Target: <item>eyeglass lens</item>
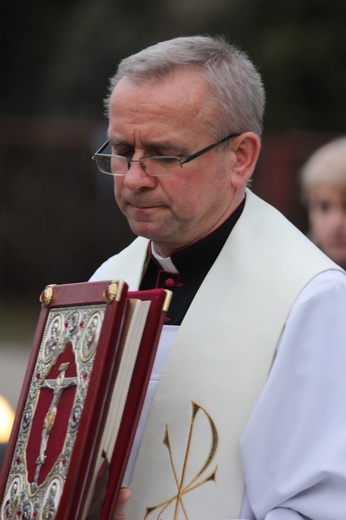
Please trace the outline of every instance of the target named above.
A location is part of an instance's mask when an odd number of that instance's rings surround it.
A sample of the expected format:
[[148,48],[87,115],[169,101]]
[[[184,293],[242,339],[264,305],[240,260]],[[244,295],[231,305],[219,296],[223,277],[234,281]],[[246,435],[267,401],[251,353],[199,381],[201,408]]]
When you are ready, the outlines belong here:
[[166,156],[159,157],[159,156],[154,157],[142,158],[139,160],[129,160],[125,157],[113,155],[104,155],[100,154],[95,156],[96,163],[101,172],[112,175],[124,176],[127,172],[133,162],[138,162],[148,175],[155,176],[161,176],[169,174],[181,169],[179,158]]

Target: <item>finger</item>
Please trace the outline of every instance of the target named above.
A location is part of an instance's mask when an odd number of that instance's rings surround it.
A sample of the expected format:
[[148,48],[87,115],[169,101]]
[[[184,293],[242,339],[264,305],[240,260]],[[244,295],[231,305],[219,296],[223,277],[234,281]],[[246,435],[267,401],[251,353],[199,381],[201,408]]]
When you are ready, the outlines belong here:
[[131,490],[128,488],[122,488],[120,491],[117,506],[115,512],[114,520],[126,520],[125,512],[124,511],[124,507],[127,501],[131,498],[132,494]]

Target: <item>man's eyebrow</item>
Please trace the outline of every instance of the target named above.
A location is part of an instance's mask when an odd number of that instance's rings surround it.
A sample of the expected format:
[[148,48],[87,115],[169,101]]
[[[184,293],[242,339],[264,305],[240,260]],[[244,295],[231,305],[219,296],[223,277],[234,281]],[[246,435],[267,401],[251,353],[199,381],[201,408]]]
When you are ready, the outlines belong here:
[[[185,154],[186,150],[184,145],[178,145],[177,143],[173,143],[172,141],[163,140],[161,141],[146,141],[142,143],[142,147],[147,150],[157,151],[174,151],[174,153],[179,153],[180,155]],[[132,148],[135,148],[133,144],[121,139],[109,138],[109,144],[114,147],[125,146]]]
[[157,141],[155,142],[149,143],[145,143],[145,147],[148,149],[164,151],[170,150],[168,151],[181,151],[181,146],[177,145],[178,144],[171,142],[173,141]]
[[131,145],[125,141],[121,139],[109,138],[108,139],[109,145],[110,145],[115,147],[120,145],[133,146]]

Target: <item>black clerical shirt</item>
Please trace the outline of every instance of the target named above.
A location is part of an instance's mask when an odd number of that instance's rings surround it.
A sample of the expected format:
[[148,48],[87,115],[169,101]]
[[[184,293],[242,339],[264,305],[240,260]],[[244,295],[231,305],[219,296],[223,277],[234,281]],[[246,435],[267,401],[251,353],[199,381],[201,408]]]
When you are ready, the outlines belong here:
[[245,201],[244,199],[235,211],[222,225],[209,235],[188,247],[179,250],[171,255],[171,260],[179,273],[174,273],[164,270],[153,256],[150,253],[149,261],[140,285],[140,289],[144,290],[156,288],[164,288],[172,291],[172,299],[166,319],[166,324],[171,325],[180,325],[195,295],[209,270],[215,261],[244,208]]

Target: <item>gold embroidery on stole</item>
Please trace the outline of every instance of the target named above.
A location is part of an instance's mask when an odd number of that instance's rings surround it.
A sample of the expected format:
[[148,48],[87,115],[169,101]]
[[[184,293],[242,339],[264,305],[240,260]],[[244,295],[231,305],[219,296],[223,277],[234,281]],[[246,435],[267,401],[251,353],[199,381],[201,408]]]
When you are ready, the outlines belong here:
[[[174,520],[178,520],[180,509],[184,518],[188,520],[188,516],[183,501],[183,496],[189,493],[203,485],[209,482],[215,482],[215,479],[218,465],[216,466],[207,477],[202,477],[214,460],[218,448],[219,440],[218,433],[214,422],[206,410],[201,406],[192,401],[192,414],[189,431],[182,472],[181,476],[179,480],[173,456],[169,435],[169,429],[166,424],[163,443],[167,447],[171,466],[177,488],[177,492],[173,496],[157,505],[152,507],[147,507],[144,519],[145,520],[155,511],[160,509],[157,520],[164,517],[160,516],[166,511],[169,506],[175,502]],[[208,421],[211,432],[211,437],[210,444],[206,458],[200,469],[196,473],[194,477],[186,484],[185,481],[191,447],[193,440],[195,422],[197,415],[201,410],[204,413]]]

